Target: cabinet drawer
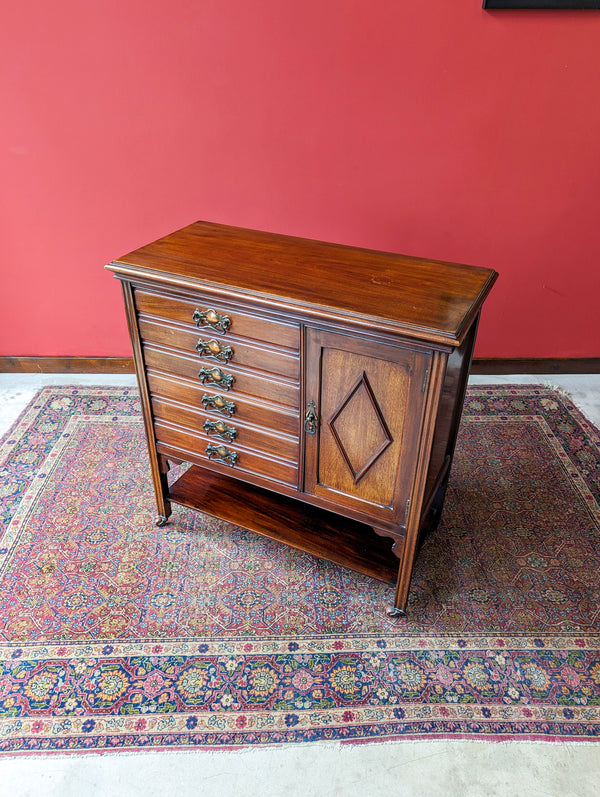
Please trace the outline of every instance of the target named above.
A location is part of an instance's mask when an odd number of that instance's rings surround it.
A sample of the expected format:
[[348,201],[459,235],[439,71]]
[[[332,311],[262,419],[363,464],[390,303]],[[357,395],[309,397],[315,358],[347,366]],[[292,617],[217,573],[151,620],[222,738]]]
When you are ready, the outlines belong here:
[[[241,446],[258,451],[265,455],[287,460],[292,463],[298,463],[299,445],[298,440],[275,431],[246,425],[236,420],[228,418],[216,418],[202,409],[198,410],[183,404],[170,401],[154,396],[152,400],[153,413],[155,420],[162,420],[185,427],[192,431],[205,434],[213,442],[224,442],[229,447],[237,448]],[[232,440],[228,440],[216,433],[209,432],[204,428],[207,421],[212,424],[223,423],[230,429],[235,430],[236,434]]]
[[191,329],[198,329],[201,334],[219,332],[204,324],[197,327],[193,317],[196,310],[204,311],[210,309],[228,317],[230,321],[228,331],[237,336],[263,342],[290,349],[297,352],[300,345],[300,332],[298,324],[287,324],[280,321],[264,317],[245,308],[239,309],[213,297],[193,297],[182,299],[135,288],[135,302],[138,313],[188,324]]
[[[221,468],[238,473],[248,473],[274,481],[297,487],[298,481],[298,469],[295,464],[271,457],[263,455],[259,452],[247,449],[233,443],[220,442],[188,429],[171,424],[160,420],[156,420],[154,426],[157,443],[160,451],[162,443],[180,454],[181,459]],[[217,446],[222,445],[237,455],[237,460],[233,466],[216,459],[209,459],[206,448],[210,445]]]
[[233,424],[239,421],[273,430],[277,430],[297,440],[299,435],[299,411],[273,403],[249,399],[237,394],[221,393],[198,383],[198,378],[193,382],[148,371],[147,378],[152,397],[163,397],[181,402],[198,409],[203,408],[203,396],[212,399],[221,394],[224,399],[233,403],[232,412],[219,412],[214,405],[206,404],[207,417],[230,419]]
[[[142,339],[151,343],[158,344],[163,347],[171,347],[197,356],[202,363],[216,364],[221,366],[238,365],[253,370],[282,376],[290,379],[299,380],[299,355],[293,352],[277,350],[257,344],[252,345],[239,337],[227,334],[226,336],[214,334],[211,330],[193,330],[188,327],[148,319],[141,317],[138,322]],[[213,344],[216,354],[212,354],[208,344]],[[204,349],[204,353],[196,348],[199,343]]]
[[199,377],[199,373],[203,367],[210,369],[218,368],[227,376],[233,376],[232,386],[228,393],[243,394],[267,401],[271,400],[290,407],[299,408],[299,389],[297,384],[284,382],[276,378],[271,379],[253,374],[229,364],[221,367],[214,364],[206,365],[199,361],[197,357],[182,355],[170,350],[154,348],[148,344],[144,344],[144,355],[147,368],[163,371],[169,374],[186,377],[192,380],[196,380],[208,390],[220,392],[226,387],[222,384],[209,380],[202,383]]

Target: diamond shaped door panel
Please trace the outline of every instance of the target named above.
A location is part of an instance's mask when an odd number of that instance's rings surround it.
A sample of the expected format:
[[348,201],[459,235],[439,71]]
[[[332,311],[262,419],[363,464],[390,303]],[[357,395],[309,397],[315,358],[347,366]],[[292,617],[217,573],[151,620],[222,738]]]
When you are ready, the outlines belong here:
[[[328,423],[340,451],[345,460],[356,483],[364,476],[389,445],[393,442],[390,431],[369,382],[367,375],[364,370],[357,382]],[[360,419],[358,426],[355,419]]]
[[387,521],[404,522],[416,457],[423,401],[422,389],[430,353],[408,348],[383,344],[360,337],[356,338],[320,330],[307,330],[307,400],[314,398],[318,415],[317,434],[306,440],[306,468],[305,491],[343,503],[359,512],[363,511]]

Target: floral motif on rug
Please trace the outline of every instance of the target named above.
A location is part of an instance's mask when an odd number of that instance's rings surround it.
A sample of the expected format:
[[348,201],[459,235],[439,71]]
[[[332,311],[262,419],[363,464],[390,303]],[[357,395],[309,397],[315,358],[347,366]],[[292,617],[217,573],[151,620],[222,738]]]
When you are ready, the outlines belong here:
[[155,510],[137,391],[133,388],[52,387],[41,390],[0,444],[0,752],[93,751],[232,746],[326,740],[359,740],[400,738],[571,739],[597,740],[600,732],[600,441],[597,431],[565,397],[547,388],[489,386],[469,388],[442,523],[424,543],[415,568],[407,618],[390,620],[383,611],[392,599],[392,587],[180,506],[164,529],[154,526]]

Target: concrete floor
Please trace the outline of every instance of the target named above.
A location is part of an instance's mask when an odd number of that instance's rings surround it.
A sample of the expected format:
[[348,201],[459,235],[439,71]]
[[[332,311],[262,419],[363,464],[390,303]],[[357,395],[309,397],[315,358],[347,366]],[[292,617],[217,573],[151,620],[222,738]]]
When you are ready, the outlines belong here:
[[[333,797],[378,797],[385,794],[431,797],[491,797],[498,795],[541,797],[595,797],[600,794],[600,744],[569,744],[526,742],[493,743],[462,741],[407,742],[355,744],[318,743],[269,749],[252,749],[230,752],[213,752],[86,755],[71,757],[0,758],[0,797],[17,797],[103,795],[111,797],[189,795],[216,797],[242,794],[246,797],[304,797],[325,795]],[[52,384],[136,384],[132,376],[0,374],[0,435],[9,427],[40,386]],[[472,384],[511,383],[549,383],[570,394],[573,401],[595,425],[600,426],[600,375],[530,376],[471,377]]]

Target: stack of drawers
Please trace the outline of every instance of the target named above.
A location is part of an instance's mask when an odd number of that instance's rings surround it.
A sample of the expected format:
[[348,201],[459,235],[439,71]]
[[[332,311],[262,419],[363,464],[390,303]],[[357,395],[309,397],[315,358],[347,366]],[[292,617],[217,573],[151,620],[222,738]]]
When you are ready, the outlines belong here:
[[158,451],[171,458],[202,464],[209,460],[213,469],[239,472],[250,479],[298,487],[299,459],[299,422],[300,326],[264,316],[255,308],[218,302],[198,296],[185,296],[136,288],[134,294],[140,335],[146,367]]

